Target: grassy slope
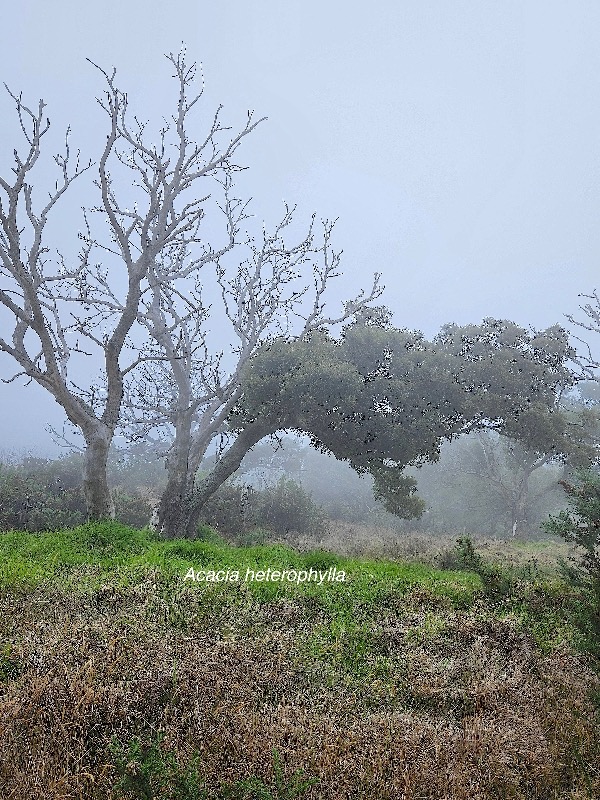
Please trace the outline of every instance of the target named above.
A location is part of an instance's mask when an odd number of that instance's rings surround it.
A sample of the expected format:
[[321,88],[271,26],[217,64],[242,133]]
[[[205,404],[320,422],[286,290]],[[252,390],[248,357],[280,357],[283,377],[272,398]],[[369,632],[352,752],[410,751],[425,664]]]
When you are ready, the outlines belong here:
[[[491,581],[472,572],[438,570],[424,565],[343,558],[322,552],[298,553],[279,545],[239,549],[218,543],[154,541],[148,534],[114,525],[91,525],[51,534],[0,534],[0,671],[1,685],[0,798],[19,798],[258,798],[447,799],[478,798],[591,798],[600,796],[596,712],[590,693],[600,691],[586,646],[587,636],[578,595],[554,575],[536,570]],[[345,583],[199,583],[183,580],[190,566],[197,569],[336,568],[346,571]],[[296,769],[317,781],[303,789]],[[281,758],[281,774],[269,753]]]

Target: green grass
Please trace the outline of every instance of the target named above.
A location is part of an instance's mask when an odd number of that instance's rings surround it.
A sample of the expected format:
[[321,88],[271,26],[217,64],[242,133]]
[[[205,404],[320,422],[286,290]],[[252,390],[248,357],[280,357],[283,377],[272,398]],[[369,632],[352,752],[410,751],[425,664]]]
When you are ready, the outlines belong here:
[[273,776],[268,784],[256,776],[227,785],[216,791],[214,787],[207,786],[200,776],[202,759],[196,753],[187,765],[181,767],[171,754],[163,752],[161,748],[161,735],[145,743],[136,738],[125,746],[114,737],[111,746],[111,751],[116,761],[119,779],[115,787],[116,797],[125,800],[145,800],[156,797],[168,797],[174,800],[251,800],[295,800],[305,795],[306,790],[319,781],[315,778],[306,779],[302,770],[298,770],[286,780],[278,751],[273,751]]
[[[563,641],[588,649],[592,634],[577,593],[551,570],[524,570],[521,565],[494,567],[477,552],[472,563],[452,563],[453,569],[441,569],[419,563],[344,557],[320,549],[302,553],[282,545],[267,544],[242,547],[229,545],[208,528],[198,540],[161,540],[150,531],[133,529],[115,522],[85,524],[74,529],[43,533],[13,532],[0,533],[0,587],[25,592],[41,587],[93,597],[107,591],[126,592],[133,588],[147,595],[147,613],[161,615],[166,625],[183,630],[228,608],[267,604],[286,599],[312,604],[326,618],[325,627],[316,629],[308,649],[349,672],[363,675],[373,668],[369,654],[369,637],[363,634],[375,612],[404,603],[403,597],[416,592],[421,606],[434,608],[422,629],[409,634],[418,638],[432,636],[437,630],[436,606],[465,610],[482,601],[499,617],[512,616],[528,629],[542,650],[549,653]],[[268,568],[281,571],[344,571],[345,581],[246,580],[247,573],[265,572]],[[238,581],[186,580],[190,567],[205,574],[238,571]]]
[[[44,771],[49,756],[44,750],[34,768],[21,743],[34,740],[29,733],[32,686],[38,688],[40,742],[47,742],[48,718],[60,727],[57,746],[70,734],[70,749],[86,760],[87,772],[113,765],[103,778],[117,800],[152,797],[185,800],[272,800],[340,796],[327,793],[343,762],[346,772],[359,763],[349,797],[378,797],[387,778],[374,771],[394,753],[395,763],[409,763],[418,788],[435,773],[439,753],[450,752],[436,789],[441,798],[450,769],[464,770],[466,787],[483,751],[469,750],[458,768],[463,746],[453,751],[452,730],[486,731],[498,724],[496,740],[488,739],[480,779],[489,774],[489,753],[497,753],[494,770],[520,763],[519,787],[529,785],[528,737],[550,726],[544,746],[553,747],[556,712],[571,726],[542,763],[536,786],[546,786],[547,775],[569,757],[571,742],[582,748],[578,774],[596,759],[580,671],[589,660],[572,651],[588,649],[592,638],[581,592],[552,570],[521,563],[501,563],[466,544],[448,556],[446,569],[415,562],[344,557],[320,549],[302,553],[282,545],[231,546],[208,528],[198,540],[161,541],[151,533],[110,522],[48,533],[0,532],[0,687],[11,694],[13,755],[4,762],[27,777]],[[245,570],[344,570],[344,582],[244,581]],[[233,582],[184,579],[189,570],[238,570],[242,579]],[[493,785],[486,797],[534,797],[534,793],[505,792]],[[52,779],[63,795],[64,761],[57,759]],[[337,730],[355,737],[355,745],[335,741]],[[599,698],[597,682],[588,670],[584,676]],[[89,751],[82,750],[82,729],[90,733]],[[421,745],[435,736],[435,756]],[[234,730],[237,747],[222,748]],[[426,770],[419,766],[423,757],[431,759]],[[67,730],[65,718],[76,722]]]
[[[150,577],[162,591],[169,592],[176,588],[214,595],[227,590],[233,594],[243,584],[257,601],[270,602],[278,598],[303,596],[318,598],[324,607],[340,611],[372,606],[418,586],[457,605],[469,605],[481,587],[481,579],[472,572],[441,570],[424,565],[341,557],[325,551],[302,553],[281,545],[232,546],[220,541],[192,540],[161,541],[148,531],[131,529],[116,522],[88,523],[75,529],[42,533],[10,532],[0,534],[0,585],[4,587],[34,587],[49,583],[66,589],[91,592],[107,584],[126,587],[139,584]],[[268,569],[289,572],[285,580],[257,580],[257,573]],[[239,581],[207,580],[215,572],[239,572]],[[345,581],[329,581],[325,574],[334,569],[345,574]],[[203,572],[203,580],[197,581],[185,578],[190,568]],[[301,575],[312,570],[323,575],[315,580],[301,580]],[[291,569],[297,573],[297,579],[292,579]]]

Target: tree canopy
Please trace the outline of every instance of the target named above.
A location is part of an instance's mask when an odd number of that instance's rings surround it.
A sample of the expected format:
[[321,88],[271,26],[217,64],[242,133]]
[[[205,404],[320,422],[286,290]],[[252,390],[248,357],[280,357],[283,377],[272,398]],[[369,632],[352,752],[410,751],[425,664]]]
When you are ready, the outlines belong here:
[[509,321],[488,319],[478,326],[447,325],[431,343],[420,332],[394,328],[389,323],[389,315],[382,309],[363,313],[336,338],[321,329],[292,342],[281,337],[266,344],[250,361],[244,375],[242,398],[229,417],[231,432],[294,430],[309,435],[314,446],[350,463],[357,472],[374,476],[376,496],[384,501],[387,510],[404,517],[419,516],[424,505],[416,495],[416,480],[401,473],[406,466],[437,460],[442,442],[476,428],[492,428],[522,443],[528,449],[536,448],[559,456],[568,453],[567,422],[557,409],[557,394],[575,381],[567,363],[573,354],[565,331],[557,326],[541,332],[530,332]]

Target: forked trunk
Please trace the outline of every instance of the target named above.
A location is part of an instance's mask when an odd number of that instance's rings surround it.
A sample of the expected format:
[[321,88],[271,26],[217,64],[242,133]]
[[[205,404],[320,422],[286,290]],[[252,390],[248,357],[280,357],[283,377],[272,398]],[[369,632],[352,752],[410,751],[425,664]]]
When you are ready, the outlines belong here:
[[191,469],[190,459],[191,435],[191,413],[180,413],[176,432],[175,439],[169,451],[165,465],[168,475],[167,484],[161,498],[158,508],[158,519],[156,528],[164,539],[186,538],[187,521],[189,514],[189,508],[195,473]]
[[240,433],[232,444],[221,457],[209,475],[201,481],[194,491],[192,496],[181,507],[185,509],[186,517],[185,526],[180,534],[186,538],[195,538],[197,534],[197,528],[203,507],[210,498],[228,478],[237,471],[246,453],[261,440],[276,431],[279,427],[270,423],[257,421],[249,425]]

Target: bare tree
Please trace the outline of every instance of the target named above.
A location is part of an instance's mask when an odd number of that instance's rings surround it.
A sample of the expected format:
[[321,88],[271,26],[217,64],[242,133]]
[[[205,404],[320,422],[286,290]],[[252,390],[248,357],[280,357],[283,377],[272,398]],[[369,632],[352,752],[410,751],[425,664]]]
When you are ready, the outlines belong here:
[[[107,456],[121,413],[124,382],[127,374],[142,362],[165,356],[138,351],[131,335],[137,321],[142,297],[153,292],[152,281],[156,266],[169,254],[195,249],[195,258],[186,268],[190,271],[219,258],[233,243],[230,239],[218,253],[198,237],[209,196],[197,191],[200,178],[219,178],[225,187],[239,168],[232,160],[241,140],[260,123],[249,111],[245,126],[232,139],[223,134],[230,129],[221,124],[219,107],[205,133],[197,142],[188,134],[193,114],[204,91],[189,95],[196,76],[196,65],[187,65],[183,51],[176,56],[168,54],[178,89],[174,113],[158,132],[158,144],[149,143],[145,123],[130,115],[127,95],[116,86],[114,69],[110,74],[99,68],[107,87],[98,102],[108,118],[108,134],[96,167],[98,171],[94,186],[100,198],[97,205],[85,213],[80,253],[73,266],[58,252],[52,255],[46,231],[49,216],[72,183],[92,167],[91,162],[82,166],[79,155],[72,157],[67,130],[64,152],[54,157],[60,176],[44,207],[35,208],[32,173],[40,157],[42,140],[51,125],[44,117],[44,101],[34,111],[24,104],[21,96],[11,93],[26,146],[23,156],[14,150],[13,176],[0,179],[0,303],[14,323],[12,337],[0,337],[0,349],[15,359],[20,369],[10,380],[25,376],[50,392],[85,439],[84,485],[89,518],[97,519],[114,514],[106,477]],[[83,389],[75,383],[69,363],[73,354],[101,357],[102,367],[99,383]],[[127,364],[120,363],[130,346],[133,354]],[[101,264],[93,261],[95,252],[100,254]],[[102,235],[96,232],[102,222]]]
[[500,497],[509,519],[511,535],[514,539],[527,529],[529,522],[529,511],[533,500],[556,489],[554,480],[532,493],[531,478],[534,473],[550,463],[560,464],[555,453],[529,453],[519,442],[497,436],[485,431],[476,431],[475,435],[479,451],[476,458],[476,470],[463,469],[464,473],[483,477]]
[[[522,441],[501,434],[491,429],[475,429],[446,451],[447,460],[453,458],[446,471],[456,490],[464,492],[464,476],[470,476],[477,481],[472,486],[472,493],[478,505],[482,502],[496,519],[504,518],[513,538],[523,535],[529,530],[541,501],[556,491],[558,477],[564,477],[577,468],[588,466],[596,455],[595,434],[597,427],[597,415],[564,392],[558,392],[553,415],[553,432],[550,437],[543,435],[541,426],[537,431],[538,445],[526,447]],[[539,409],[537,418],[530,414],[523,425],[534,433],[544,418]],[[480,479],[483,483],[474,491]]]
[[[294,245],[287,244],[283,236],[293,220],[294,209],[286,205],[283,217],[270,234],[264,229],[258,240],[242,230],[241,223],[248,218],[247,205],[231,195],[231,183],[224,183],[223,211],[229,245],[235,246],[235,259],[229,267],[222,255],[214,256],[215,286],[218,290],[219,311],[203,302],[200,264],[188,264],[186,251],[172,252],[168,260],[153,265],[149,277],[151,288],[147,301],[142,301],[139,317],[154,344],[147,352],[157,354],[131,375],[125,415],[133,436],[147,438],[155,429],[162,429],[167,438],[172,437],[167,454],[168,483],[159,506],[158,527],[165,537],[194,536],[198,514],[208,498],[238,468],[244,455],[259,441],[279,429],[271,421],[255,420],[235,436],[226,437],[227,446],[221,449],[211,473],[197,482],[198,467],[214,439],[227,433],[227,419],[242,394],[242,373],[250,358],[272,337],[298,338],[316,329],[344,322],[380,295],[379,276],[375,275],[371,291],[348,302],[338,318],[325,316],[324,294],[331,279],[339,275],[340,255],[331,249],[332,222],[324,220],[318,242],[314,214],[306,234]],[[205,327],[209,321],[227,336],[227,327],[233,342],[229,353],[209,350]],[[185,280],[194,279],[194,287],[185,289]]]
[[[600,333],[600,296],[596,289],[590,294],[583,293],[578,296],[588,301],[583,303],[579,307],[587,319],[581,320],[575,319],[573,315],[569,314],[565,315],[570,322],[580,328],[595,333]],[[584,355],[577,355],[576,362],[581,371],[581,379],[598,381],[596,372],[600,367],[598,359],[593,356],[591,348],[588,342],[578,337],[574,337],[582,344],[585,350]]]

